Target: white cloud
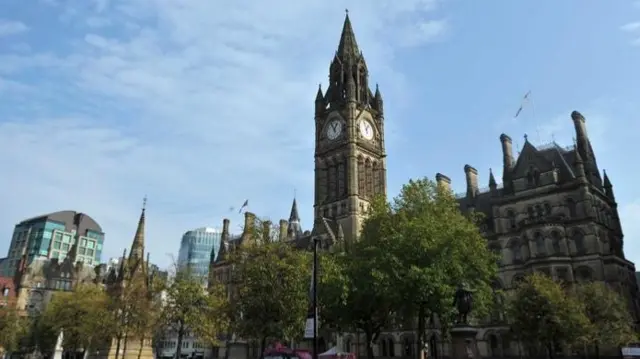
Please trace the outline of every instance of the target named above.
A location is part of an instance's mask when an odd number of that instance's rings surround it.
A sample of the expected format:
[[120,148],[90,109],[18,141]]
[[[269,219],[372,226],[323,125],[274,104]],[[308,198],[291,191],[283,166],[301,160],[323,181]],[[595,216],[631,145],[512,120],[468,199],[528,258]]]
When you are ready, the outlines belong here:
[[24,23],[17,21],[8,20],[0,19],[0,37],[18,34],[29,30],[29,27],[24,24]]
[[640,30],[640,22],[632,22],[621,26],[620,28],[622,31],[629,32],[634,32]]
[[[149,195],[147,245],[156,261],[168,263],[165,253],[176,252],[181,234],[189,228],[220,224],[223,216],[231,216],[235,226],[242,219],[228,210],[249,198],[252,211],[276,217],[287,216],[293,189],[297,188],[303,218],[310,227],[313,183],[313,101],[318,81],[326,79],[329,61],[336,48],[343,18],[338,9],[347,6],[374,81],[397,94],[403,91],[403,78],[393,68],[393,58],[398,39],[413,37],[410,45],[417,46],[441,34],[447,24],[435,15],[437,0],[379,1],[355,0],[344,2],[317,0],[298,2],[279,0],[267,2],[242,0],[221,5],[218,1],[122,0],[97,3],[95,8],[82,1],[70,1],[51,8],[62,20],[60,26],[70,26],[98,16],[119,30],[104,32],[95,22],[92,31],[75,38],[55,38],[60,49],[71,48],[73,52],[47,52],[33,43],[30,54],[9,53],[0,55],[0,106],[11,103],[10,112],[0,112],[0,167],[12,169],[0,177],[1,199],[10,206],[0,206],[0,235],[7,239],[15,222],[35,214],[67,209],[83,210],[101,223],[107,233],[106,256],[119,255],[132,238],[142,197]],[[13,87],[29,92],[29,97],[9,89]]]

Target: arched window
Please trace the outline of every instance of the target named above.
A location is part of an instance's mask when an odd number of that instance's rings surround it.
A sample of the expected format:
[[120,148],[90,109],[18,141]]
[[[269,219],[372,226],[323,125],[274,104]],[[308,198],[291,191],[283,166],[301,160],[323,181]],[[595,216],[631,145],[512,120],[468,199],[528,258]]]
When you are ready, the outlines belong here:
[[551,234],[552,243],[553,249],[553,253],[556,254],[560,254],[562,253],[561,240],[561,236],[559,232],[555,231],[554,230]]
[[499,342],[497,337],[494,333],[489,336],[489,343],[491,356],[496,357],[497,357],[501,356]]
[[510,229],[515,229],[517,226],[516,219],[516,215],[514,211],[512,210],[508,210],[507,215],[509,226]]
[[519,242],[517,241],[512,241],[511,249],[513,262],[514,261],[521,261],[522,259],[522,254]]
[[536,247],[536,254],[539,256],[545,255],[546,251],[545,240],[543,236],[540,232],[537,232],[534,236],[535,243]]
[[571,218],[576,217],[577,214],[576,205],[575,201],[571,198],[569,198],[566,200],[566,204],[568,209],[569,215]]
[[438,359],[439,357],[438,346],[438,342],[437,338],[435,334],[434,334],[430,337],[429,344],[429,348],[430,354],[432,359]]
[[405,336],[403,340],[403,352],[404,356],[408,357],[412,357],[414,356],[414,352],[415,342],[413,337],[411,336]]
[[552,211],[552,208],[550,204],[548,203],[546,203],[544,204],[545,212],[548,215],[550,215]]
[[584,236],[582,232],[580,231],[575,231],[572,237],[576,250],[577,255],[578,254],[585,254],[586,252],[586,248]]
[[352,350],[351,343],[351,339],[346,339],[346,340],[344,344],[344,348],[345,352],[350,353]]
[[393,357],[395,356],[395,352],[394,343],[392,339],[388,337],[381,339],[382,343],[382,353],[381,353],[383,357]]

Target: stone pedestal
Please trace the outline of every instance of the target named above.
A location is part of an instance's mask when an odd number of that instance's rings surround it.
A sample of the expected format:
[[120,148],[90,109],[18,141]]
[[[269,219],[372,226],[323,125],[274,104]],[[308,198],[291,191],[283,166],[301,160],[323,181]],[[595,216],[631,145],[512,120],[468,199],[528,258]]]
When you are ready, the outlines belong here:
[[470,326],[457,326],[450,330],[451,336],[451,343],[452,347],[451,354],[452,359],[479,359],[480,357],[478,351],[477,341],[476,337],[479,330]]

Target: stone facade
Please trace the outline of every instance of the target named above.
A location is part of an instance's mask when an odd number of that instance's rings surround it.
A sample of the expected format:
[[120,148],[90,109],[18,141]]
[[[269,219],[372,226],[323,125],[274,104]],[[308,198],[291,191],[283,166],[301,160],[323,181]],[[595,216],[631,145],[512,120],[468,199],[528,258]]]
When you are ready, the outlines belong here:
[[[499,275],[494,284],[495,289],[509,290],[528,273],[539,271],[558,279],[572,282],[594,280],[604,281],[620,292],[627,300],[633,317],[639,319],[638,287],[636,281],[634,264],[624,258],[623,236],[612,184],[606,173],[601,174],[586,129],[586,119],[575,110],[571,115],[576,131],[576,144],[570,147],[563,147],[555,143],[537,148],[527,140],[516,159],[513,154],[511,138],[504,134],[499,137],[503,153],[503,185],[499,185],[490,170],[487,189],[480,189],[477,169],[469,165],[464,166],[466,178],[466,193],[457,196],[461,211],[478,211],[486,215],[481,230],[487,239],[489,248],[500,254]],[[311,236],[320,236],[326,246],[356,239],[372,196],[386,194],[386,154],[384,144],[384,113],[382,96],[378,87],[373,93],[368,86],[368,71],[364,58],[357,45],[348,15],[346,16],[338,49],[330,67],[330,84],[326,93],[318,89],[315,108],[316,133],[315,164],[315,192],[313,232],[302,231],[294,199],[290,221],[280,220],[281,240],[290,241],[300,249],[311,249]],[[476,339],[479,354],[484,357],[522,356],[524,352],[518,342],[509,337],[502,313],[498,312],[480,325]],[[229,237],[229,220],[224,220],[220,251],[211,255],[210,281],[228,282],[231,270],[225,261],[226,253],[251,238],[256,217],[248,212],[245,217],[245,231],[237,238]],[[373,345],[374,356],[386,358],[415,358],[417,342],[412,328],[408,330],[393,330],[383,333]],[[350,334],[339,337],[324,332],[320,349],[328,349],[332,344],[365,358],[366,350],[364,335]],[[430,357],[451,357],[451,343],[442,341],[437,322],[428,329],[427,339]],[[253,357],[246,343],[232,336],[226,343],[229,354],[221,356],[243,359]],[[437,184],[451,189],[451,180],[439,172],[436,177]]]

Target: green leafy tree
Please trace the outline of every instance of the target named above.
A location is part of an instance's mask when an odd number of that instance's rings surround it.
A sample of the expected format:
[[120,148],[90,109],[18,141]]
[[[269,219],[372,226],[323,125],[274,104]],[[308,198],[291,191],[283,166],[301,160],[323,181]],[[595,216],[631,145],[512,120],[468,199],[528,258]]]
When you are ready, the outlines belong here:
[[[163,280],[154,276],[149,277],[141,272],[126,280],[124,286],[113,288],[110,294],[110,302],[109,307],[115,322],[114,336],[116,340],[116,353],[126,352],[127,348],[127,344],[139,339],[140,343],[154,334],[161,323],[161,308],[160,293],[163,289]],[[140,346],[141,351],[143,346]]]
[[600,358],[600,350],[601,346],[618,347],[637,341],[637,336],[634,330],[633,321],[628,308],[622,296],[604,283],[600,282],[593,282],[578,285],[573,288],[573,292],[577,301],[583,304],[585,313],[591,324],[588,340],[594,347],[596,357]]
[[112,335],[116,324],[109,309],[109,298],[101,288],[94,285],[81,285],[72,292],[61,292],[55,293],[42,316],[40,326],[57,333],[64,331],[64,346],[67,350],[80,351],[88,350],[93,347],[104,338]]
[[553,358],[556,352],[560,350],[562,345],[570,347],[581,345],[585,343],[593,329],[585,313],[585,307],[583,303],[567,293],[561,285],[547,276],[535,273],[525,278],[511,294],[508,305],[508,314],[513,332],[531,349],[535,350],[541,346],[549,357]]
[[244,244],[230,253],[229,262],[232,267],[230,313],[233,331],[245,339],[261,341],[261,353],[264,349],[268,338],[287,339],[300,337],[304,330],[304,326],[309,300],[310,271],[305,269],[310,267],[310,257],[308,252],[297,250],[286,243],[279,242],[257,243],[253,241]]
[[200,280],[193,276],[188,268],[179,268],[175,277],[166,289],[166,297],[162,313],[162,321],[165,327],[169,329],[177,335],[177,348],[176,357],[180,358],[183,339],[189,333],[193,333],[198,337],[212,345],[217,344],[217,337],[227,329],[227,322],[226,302],[223,296],[215,291],[210,294],[203,286]]
[[380,261],[394,284],[391,292],[396,293],[396,315],[406,323],[418,318],[418,348],[422,348],[428,318],[437,318],[443,332],[447,333],[454,318],[455,309],[452,304],[458,285],[465,284],[474,292],[473,314],[475,318],[485,318],[494,302],[491,283],[496,277],[497,270],[496,257],[488,248],[486,239],[481,235],[478,225],[482,217],[473,211],[466,215],[461,212],[458,203],[450,191],[440,187],[428,179],[410,180],[390,204],[378,203],[372,207],[372,211],[363,228],[362,240],[369,241],[382,257]]
[[386,267],[387,262],[383,260],[384,254],[379,249],[365,241],[360,241],[349,246],[349,252],[324,252],[320,258],[320,270],[318,292],[320,308],[319,315],[319,321],[323,326],[343,332],[350,331],[362,331],[366,338],[367,358],[373,358],[373,344],[383,329],[389,326],[392,318],[395,294],[392,289],[393,283]]
[[21,341],[25,338],[28,333],[30,323],[27,318],[21,316],[15,308],[11,306],[0,307],[0,358],[6,352],[12,352],[18,350]]

